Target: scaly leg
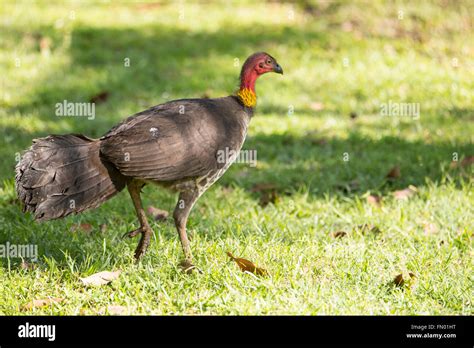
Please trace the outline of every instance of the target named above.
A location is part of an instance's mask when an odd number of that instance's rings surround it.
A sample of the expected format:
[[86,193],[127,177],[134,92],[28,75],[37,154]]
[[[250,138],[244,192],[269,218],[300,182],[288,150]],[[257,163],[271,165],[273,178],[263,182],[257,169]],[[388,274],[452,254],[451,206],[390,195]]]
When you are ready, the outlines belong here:
[[132,199],[136,212],[138,218],[140,223],[140,228],[127,233],[123,237],[127,236],[131,238],[141,234],[141,238],[139,243],[135,251],[135,257],[137,261],[144,255],[149,245],[152,232],[147,220],[145,212],[144,212],[140,196],[140,190],[143,184],[135,181],[130,181],[127,185],[128,190]]
[[187,273],[191,272],[195,267],[192,263],[192,255],[189,241],[186,230],[186,226],[188,217],[192,208],[200,195],[197,189],[192,190],[180,192],[178,201],[176,207],[174,211],[173,216],[175,223],[176,228],[179,235],[183,250],[185,258],[181,265],[184,271]]

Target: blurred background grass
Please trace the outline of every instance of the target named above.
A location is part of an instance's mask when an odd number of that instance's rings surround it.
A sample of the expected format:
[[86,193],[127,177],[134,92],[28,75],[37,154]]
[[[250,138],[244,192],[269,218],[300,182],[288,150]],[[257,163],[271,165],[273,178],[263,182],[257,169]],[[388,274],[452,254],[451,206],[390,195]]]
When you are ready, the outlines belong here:
[[[51,270],[51,259],[67,268],[76,260],[70,274],[88,272],[106,265],[126,265],[134,243],[114,241],[103,250],[97,245],[113,237],[68,236],[70,224],[87,220],[97,226],[105,220],[121,233],[134,224],[134,215],[125,192],[96,211],[44,225],[31,225],[31,218],[21,214],[14,200],[13,178],[16,159],[35,137],[71,132],[99,137],[123,118],[153,105],[177,98],[227,95],[235,91],[242,62],[254,51],[266,51],[275,57],[285,70],[285,76],[266,75],[257,82],[258,106],[244,148],[258,151],[258,166],[254,168],[237,163],[197,205],[189,226],[198,234],[207,229],[206,239],[194,241],[195,254],[205,257],[199,265],[220,268],[212,259],[226,259],[219,243],[255,252],[273,245],[265,258],[283,266],[276,273],[283,278],[302,256],[322,255],[309,268],[327,265],[329,273],[346,266],[362,278],[345,273],[339,278],[333,274],[322,281],[329,288],[312,292],[307,288],[321,282],[321,274],[302,276],[299,290],[278,289],[258,308],[243,300],[216,307],[211,313],[299,313],[366,313],[463,313],[472,311],[472,274],[472,237],[466,237],[473,227],[472,167],[450,168],[454,155],[460,162],[473,156],[474,112],[474,1],[378,1],[276,2],[272,1],[194,2],[3,1],[1,8],[0,57],[0,140],[1,222],[0,241],[37,242],[45,259],[45,281],[38,284],[38,292],[45,292],[55,272]],[[449,262],[432,270],[424,296],[388,309],[368,296],[371,281],[379,284],[361,267],[330,254],[341,252],[349,258],[361,242],[377,247],[370,261],[385,267],[383,283],[401,267],[395,260],[404,259],[421,273],[437,258]],[[347,243],[327,251],[333,241],[327,233],[342,228],[353,229],[360,223],[375,222],[386,228],[385,247],[356,233]],[[180,257],[173,226],[155,226],[158,235],[151,253],[155,266]],[[62,101],[85,102],[104,91],[109,96],[96,107],[96,117],[55,117],[55,104]],[[384,196],[410,185],[418,187],[421,194],[405,205],[388,200],[386,210],[377,210],[364,200],[369,193]],[[420,104],[420,118],[381,116],[380,105],[388,102]],[[258,206],[259,194],[251,191],[252,185],[272,182],[277,188],[279,199],[265,208]],[[169,210],[174,204],[174,195],[146,187],[145,201]],[[321,292],[347,289],[356,285],[365,291],[347,292],[347,303],[331,302]],[[203,312],[198,300],[191,311],[183,303],[166,305],[157,312]],[[33,295],[25,291],[18,300],[4,293],[5,314],[14,312],[17,304]],[[432,240],[419,235],[425,222],[434,221],[441,231]],[[309,307],[296,300],[288,305],[284,300],[294,291],[314,300]],[[31,281],[15,271],[6,274],[12,287]],[[393,166],[400,166],[401,176],[392,182],[384,177]],[[60,313],[78,313],[78,303],[59,309]],[[433,291],[432,282],[444,274],[446,278]],[[171,289],[188,283],[170,278]],[[153,303],[153,296],[147,292],[141,302]],[[440,241],[446,242],[446,250],[438,251]],[[146,265],[141,276],[151,278]],[[223,297],[212,294],[212,302]],[[345,153],[349,155],[349,162],[342,161]],[[257,285],[254,295],[262,295]],[[421,237],[424,252],[419,251]],[[328,281],[337,277],[337,285]]]

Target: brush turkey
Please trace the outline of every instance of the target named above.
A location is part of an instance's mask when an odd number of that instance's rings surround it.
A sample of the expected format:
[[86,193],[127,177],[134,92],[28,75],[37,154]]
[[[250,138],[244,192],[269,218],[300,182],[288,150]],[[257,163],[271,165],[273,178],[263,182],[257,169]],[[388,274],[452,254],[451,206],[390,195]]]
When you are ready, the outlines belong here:
[[142,236],[134,254],[139,260],[148,248],[152,231],[147,221],[140,197],[140,190],[146,184],[156,184],[179,193],[179,198],[173,216],[185,256],[183,268],[192,269],[192,254],[186,231],[186,223],[191,210],[196,201],[214,182],[220,178],[237,156],[232,156],[224,161],[218,159],[218,151],[237,154],[243,145],[256,103],[255,82],[259,76],[268,72],[283,73],[282,69],[273,57],[266,53],[261,52],[251,55],[245,62],[240,73],[240,87],[234,95],[212,99],[181,99],[158,105],[133,115],[114,127],[98,140],[80,134],[53,135],[33,140],[33,144],[23,155],[16,167],[16,191],[25,211],[31,212],[38,221],[57,219],[98,206],[127,186],[141,227],[125,235],[131,237]]

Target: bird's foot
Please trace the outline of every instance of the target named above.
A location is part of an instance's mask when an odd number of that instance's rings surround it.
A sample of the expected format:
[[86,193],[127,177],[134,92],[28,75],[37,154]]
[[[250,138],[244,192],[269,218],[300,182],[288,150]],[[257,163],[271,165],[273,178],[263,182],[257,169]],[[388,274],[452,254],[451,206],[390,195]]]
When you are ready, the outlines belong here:
[[197,272],[201,274],[203,273],[199,268],[192,264],[193,263],[189,260],[184,260],[180,262],[179,266],[184,273],[189,274],[190,274],[197,271]]
[[132,238],[140,234],[141,234],[141,238],[137,247],[134,254],[136,261],[138,261],[143,257],[147,250],[150,243],[150,238],[152,233],[151,229],[145,227],[141,227],[137,229],[129,232],[128,232],[122,236],[122,238],[129,237],[127,238]]
[[147,250],[150,243],[151,234],[152,234],[151,230],[144,230],[142,234],[142,236],[138,245],[135,251],[135,257],[136,261],[138,261],[143,257]]
[[135,251],[135,252],[134,256],[137,262],[143,257],[147,250],[149,245],[149,239],[151,238],[145,238],[145,235],[143,235]]

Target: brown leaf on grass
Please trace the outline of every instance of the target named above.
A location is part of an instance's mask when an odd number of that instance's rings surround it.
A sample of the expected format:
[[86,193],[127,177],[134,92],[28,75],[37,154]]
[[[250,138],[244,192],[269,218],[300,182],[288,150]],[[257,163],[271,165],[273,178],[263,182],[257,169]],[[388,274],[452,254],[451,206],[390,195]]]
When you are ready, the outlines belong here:
[[309,104],[310,108],[310,109],[316,111],[320,111],[324,109],[324,104],[320,102],[313,102]]
[[323,146],[327,144],[328,142],[328,140],[324,138],[314,138],[312,139],[311,140],[311,144],[316,145]]
[[357,113],[353,111],[354,112],[351,112],[349,116],[350,116],[350,118],[354,120],[355,119],[359,116],[358,115]]
[[227,254],[232,260],[236,262],[240,269],[244,272],[248,272],[253,273],[260,276],[264,276],[268,275],[268,273],[265,269],[257,267],[254,263],[246,259],[241,258],[237,258],[232,255],[232,253],[228,252],[227,253]]
[[474,156],[468,156],[461,161],[461,166],[464,167],[471,165],[474,163]]
[[260,192],[265,191],[276,190],[277,188],[275,184],[271,183],[258,183],[254,185],[253,184],[251,191],[252,192]]
[[450,168],[453,169],[462,167],[466,167],[472,165],[474,162],[474,156],[467,156],[461,161],[452,161],[450,164]]
[[397,286],[401,287],[405,285],[411,285],[412,281],[416,278],[415,274],[411,272],[409,272],[408,275],[410,277],[404,277],[403,273],[402,273],[398,275],[394,278],[393,283]]
[[128,307],[123,306],[119,305],[109,305],[106,307],[104,307],[99,310],[99,313],[103,314],[122,315],[127,314],[128,310]]
[[223,186],[222,189],[222,191],[225,195],[230,194],[234,191],[234,188],[230,186]]
[[39,45],[40,51],[43,56],[49,56],[51,52],[50,47],[51,49],[52,39],[46,36],[42,36],[39,41]]
[[143,4],[139,3],[140,4],[136,5],[138,8],[138,10],[143,11],[154,10],[152,9],[158,8],[162,6],[163,6],[163,4],[159,2],[150,2],[152,3],[147,3]]
[[95,95],[90,98],[90,103],[93,103],[98,104],[104,102],[108,99],[109,95],[109,92],[107,91],[103,91]]
[[100,232],[103,233],[101,234],[106,233],[108,227],[107,224],[104,223],[100,225]]
[[83,232],[87,234],[89,234],[92,232],[93,228],[93,227],[91,224],[87,223],[83,223],[77,224],[73,224],[70,229],[71,232]]
[[366,197],[368,203],[374,206],[380,207],[381,205],[382,197],[377,195],[368,195],[367,198]]
[[276,191],[272,190],[273,191],[268,191],[262,192],[259,203],[260,206],[265,207],[269,204],[271,203],[274,204],[278,202],[279,197]]
[[387,173],[386,178],[391,180],[399,178],[401,175],[400,168],[398,165],[394,167]]
[[21,269],[30,271],[35,269],[36,268],[36,264],[30,263],[24,260],[23,260],[20,265],[20,267]]
[[271,183],[259,183],[252,186],[251,192],[260,193],[260,198],[259,205],[263,207],[267,206],[270,202],[271,203],[275,204],[278,200],[279,199],[277,191],[277,187],[275,184]]
[[45,299],[36,299],[29,303],[21,307],[23,308],[20,308],[24,311],[32,310],[34,308],[39,308],[43,307],[64,301],[64,298],[47,298]]
[[169,214],[167,211],[151,206],[150,205],[147,209],[147,212],[157,221],[165,220],[168,218]]
[[356,227],[363,233],[367,233],[368,232],[376,234],[381,233],[381,231],[379,227],[371,224],[363,224]]
[[394,191],[393,194],[396,199],[400,200],[407,199],[416,194],[416,189],[415,187],[410,185],[411,186],[402,190]]
[[423,227],[423,228],[425,235],[429,235],[436,234],[439,230],[437,225],[433,223],[425,223]]
[[337,232],[333,232],[332,235],[335,238],[341,238],[347,235],[348,234],[344,231],[335,231]]
[[107,284],[114,280],[118,278],[121,272],[122,271],[109,272],[111,271],[104,271],[92,275],[88,277],[84,278],[80,278],[80,279],[84,285],[89,285],[98,286]]

